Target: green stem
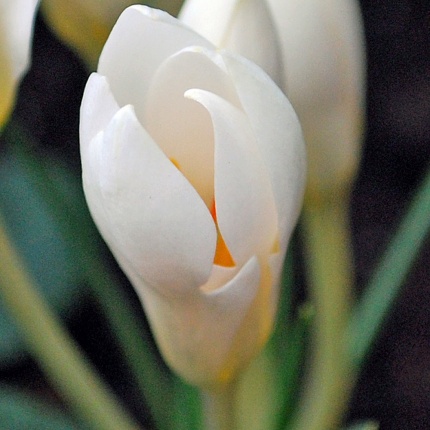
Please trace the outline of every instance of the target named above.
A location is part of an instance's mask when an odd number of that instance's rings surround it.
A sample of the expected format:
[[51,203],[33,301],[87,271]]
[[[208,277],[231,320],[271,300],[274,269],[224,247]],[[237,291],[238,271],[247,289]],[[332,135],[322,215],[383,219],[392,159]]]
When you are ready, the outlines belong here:
[[118,403],[109,389],[98,377],[90,365],[82,356],[77,346],[72,340],[33,286],[29,276],[25,271],[19,257],[9,240],[0,219],[0,291],[4,301],[23,333],[30,349],[52,383],[67,402],[81,418],[85,420],[96,430],[135,430],[139,427]]
[[298,391],[302,364],[305,352],[306,339],[313,313],[308,304],[298,308],[296,317],[292,318],[292,292],[294,280],[293,269],[294,265],[292,249],[294,245],[290,243],[290,249],[284,263],[283,275],[277,319],[272,336],[268,343],[260,353],[243,372],[238,379],[238,385],[236,398],[237,425],[238,430],[262,430],[283,428],[295,407]]
[[210,391],[202,392],[202,397],[204,412],[205,430],[237,430],[237,425],[235,413],[236,397],[236,383],[234,381],[227,385]]
[[352,260],[350,242],[350,231],[348,221],[348,198],[338,198],[316,205],[305,205],[303,217],[305,248],[309,272],[310,295],[316,311],[314,323],[313,358],[302,404],[293,428],[299,430],[332,430],[338,426],[347,406],[352,381],[345,342],[343,342],[350,309],[350,297],[352,285]]
[[352,316],[348,332],[349,348],[353,363],[358,371],[363,364],[386,318],[393,305],[414,261],[421,249],[430,229],[430,169],[413,199],[406,215],[402,220],[398,229],[375,272],[360,301],[357,305]]

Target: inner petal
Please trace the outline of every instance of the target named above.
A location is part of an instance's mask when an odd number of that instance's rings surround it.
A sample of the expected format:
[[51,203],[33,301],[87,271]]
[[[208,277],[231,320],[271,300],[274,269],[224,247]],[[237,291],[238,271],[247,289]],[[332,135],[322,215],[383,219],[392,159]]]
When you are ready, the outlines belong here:
[[199,90],[190,90],[186,95],[207,108],[211,115],[214,126],[215,146],[215,190],[217,214],[217,223],[230,253],[235,263],[240,266],[246,262],[253,255],[261,256],[269,253],[278,234],[278,222],[274,197],[267,168],[260,154],[249,122],[244,113],[223,99],[212,93]]
[[[165,12],[140,5],[136,5],[126,9],[122,14],[115,25],[106,43],[99,60],[98,72],[107,77],[118,104],[122,107],[128,104],[134,105],[139,120],[142,114],[147,97],[147,92],[153,75],[164,59],[188,46],[198,45],[210,48],[212,44],[177,20],[172,17]],[[156,41],[153,40],[156,34]]]
[[194,187],[205,202],[209,210],[212,203],[214,190],[214,144],[212,120],[204,107],[184,97],[184,93],[191,88],[199,88],[213,92],[235,104],[239,103],[230,79],[226,74],[223,60],[219,54],[200,47],[192,47],[183,50],[165,60],[156,73],[149,89],[146,106],[142,122],[145,128],[168,157],[177,161],[181,167],[181,171]]

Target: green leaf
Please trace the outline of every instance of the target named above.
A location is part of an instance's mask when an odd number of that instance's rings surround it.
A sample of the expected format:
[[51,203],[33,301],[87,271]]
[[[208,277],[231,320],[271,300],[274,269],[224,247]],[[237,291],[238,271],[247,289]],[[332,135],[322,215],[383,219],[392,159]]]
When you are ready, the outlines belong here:
[[79,427],[65,414],[51,407],[39,400],[35,400],[33,396],[19,392],[20,391],[4,386],[0,386],[0,423],[2,429],[47,430],[83,430],[85,427]]
[[401,288],[430,230],[430,170],[418,189],[405,216],[402,221],[395,235],[391,241],[366,289],[362,298],[354,310],[349,327],[348,338],[353,363],[358,370],[363,364],[389,312],[393,306]]
[[[72,257],[70,250],[51,208],[39,191],[37,179],[31,172],[16,156],[7,145],[3,145],[3,152],[0,158],[0,207],[5,219],[9,233],[24,259],[33,277],[42,289],[42,293],[50,304],[60,313],[65,314],[76,300],[82,280],[76,261]],[[16,328],[9,318],[6,311],[0,308],[0,365],[8,364],[24,355],[24,346]]]

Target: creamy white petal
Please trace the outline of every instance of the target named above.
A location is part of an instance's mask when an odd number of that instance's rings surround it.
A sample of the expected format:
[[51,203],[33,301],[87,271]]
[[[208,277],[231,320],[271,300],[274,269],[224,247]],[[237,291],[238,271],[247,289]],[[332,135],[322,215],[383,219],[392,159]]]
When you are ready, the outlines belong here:
[[30,60],[30,51],[33,32],[33,22],[35,18],[35,13],[39,0],[0,0],[0,19],[2,35],[0,37],[1,42],[0,47],[0,51],[7,50],[10,58],[10,62],[13,75],[17,80],[26,70]]
[[200,287],[200,290],[205,293],[208,293],[216,290],[222,287],[230,280],[235,277],[238,272],[241,268],[236,266],[232,267],[227,267],[221,266],[214,264],[209,278],[205,284]]
[[195,100],[205,106],[211,116],[213,124],[215,144],[215,198],[218,226],[226,244],[236,264],[241,266],[253,255],[267,254],[271,248],[278,234],[278,220],[268,171],[258,150],[250,123],[243,112],[215,94],[195,89],[187,92],[186,96]]
[[282,54],[276,27],[269,8],[265,0],[249,0],[245,1],[235,0],[215,1],[187,0],[184,4],[179,15],[179,19],[205,37],[220,48],[224,48],[244,56],[264,69],[278,85],[284,83]]
[[343,92],[352,90],[358,92],[362,91],[363,55],[364,54],[360,13],[356,0],[293,0],[287,1],[267,0],[279,29],[279,34],[286,63],[286,85],[285,90],[296,109],[300,111],[311,108],[315,100],[319,101],[318,106],[328,106],[333,102],[344,96]]
[[186,47],[196,45],[209,48],[214,48],[208,41],[163,11],[152,9],[145,6],[137,5],[126,9],[120,17],[113,29],[106,43],[99,60],[98,72],[108,78],[112,91],[120,106],[131,104],[135,106],[137,115],[140,119],[144,110],[144,104],[146,100],[146,94],[152,78],[159,65],[169,56]]
[[286,79],[284,88],[300,119],[309,149],[309,190],[331,190],[335,187],[341,188],[353,178],[358,165],[363,123],[363,108],[365,63],[364,54],[364,39],[358,2],[354,0],[292,0],[286,1],[268,0],[278,27],[286,68]]
[[[257,260],[254,256],[245,264],[237,275],[220,289],[207,294],[186,297],[182,300],[171,300],[142,285],[137,290],[147,314],[158,345],[169,365],[190,382],[200,386],[219,382],[220,373],[224,371],[226,367],[238,367],[249,360],[249,355],[254,353],[254,348],[249,348],[247,344],[231,358],[230,352],[240,326],[245,323],[244,319],[258,292],[260,277],[260,268]],[[227,364],[226,360],[232,360],[232,364]]]
[[101,131],[105,129],[119,108],[117,103],[111,92],[107,79],[97,73],[92,73],[89,78],[84,91],[80,114],[80,133],[81,151],[85,151],[92,139]]
[[283,61],[282,54],[276,27],[266,0],[248,0],[241,2],[231,23],[230,28],[219,47],[227,49],[232,52],[242,55],[262,68],[278,85],[282,85],[284,81]]
[[36,13],[36,9],[38,4],[38,0],[0,0],[0,86],[1,90],[0,101],[0,130],[8,118],[13,107],[20,78],[24,75],[28,68],[30,63],[30,53],[33,30],[33,23]]
[[293,108],[283,93],[263,71],[245,59],[233,55],[227,52],[222,52],[224,59],[234,83],[245,112],[249,119],[250,125],[255,135],[258,148],[267,166],[277,207],[281,242],[285,245],[299,214],[306,181],[306,161],[305,146],[300,125]]
[[231,25],[231,21],[239,4],[244,2],[241,0],[220,0],[214,1],[190,0],[186,0],[178,16],[179,20],[189,26],[212,42],[217,47],[221,46],[224,37]]
[[145,128],[168,157],[174,159],[181,171],[192,184],[210,208],[213,200],[214,154],[213,134],[211,120],[206,109],[199,104],[184,97],[184,93],[191,88],[198,88],[213,92],[237,105],[239,101],[221,56],[214,51],[199,47],[191,47],[180,51],[165,60],[157,70],[151,82],[147,97],[143,123]]
[[[190,184],[169,160],[140,125],[131,106],[127,106],[119,110],[103,134],[103,145],[98,146],[98,154],[87,152],[98,158],[99,170],[86,170],[84,177],[84,187],[88,203],[96,223],[101,228],[104,238],[115,255],[119,255],[150,285],[166,295],[174,295],[196,289],[208,279],[212,266],[216,241],[216,230],[212,219],[204,203]],[[95,182],[100,193],[93,196],[91,192]],[[100,199],[103,212],[99,213],[100,206]]]

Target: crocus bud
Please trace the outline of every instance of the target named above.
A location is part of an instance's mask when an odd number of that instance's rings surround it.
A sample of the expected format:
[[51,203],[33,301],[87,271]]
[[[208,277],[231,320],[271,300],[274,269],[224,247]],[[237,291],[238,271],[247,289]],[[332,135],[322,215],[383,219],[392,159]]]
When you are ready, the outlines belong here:
[[0,0],[0,110],[0,128],[4,125],[9,115],[14,103],[17,87],[21,78],[27,70],[30,62],[30,48],[33,31],[33,26],[38,0]]
[[305,154],[300,125],[292,107],[283,94],[264,72],[254,64],[233,54],[216,50],[211,43],[166,13],[141,6],[132,6],[124,11],[113,29],[101,55],[97,73],[90,75],[82,101],[80,135],[84,190],[91,213],[101,233],[140,297],[159,347],[167,363],[189,382],[206,387],[227,383],[261,348],[270,334],[277,303],[279,276],[288,241],[300,211],[305,177]]
[[[288,96],[300,119],[308,149],[309,160],[307,194],[312,198],[330,194],[337,195],[350,187],[358,166],[363,123],[364,77],[364,63],[363,34],[359,9],[355,0],[234,0],[216,1],[186,0],[179,16],[183,21],[219,47],[229,49],[255,61],[277,82]],[[282,57],[283,74],[273,70],[273,57]]]
[[365,71],[364,38],[360,10],[356,0],[267,0],[271,8],[280,38],[285,68],[285,83],[284,88],[298,115],[302,125],[309,156],[307,195],[312,200],[323,198],[329,194],[336,195],[349,190],[358,168],[363,131],[365,83]]
[[[95,69],[103,46],[113,26],[123,10],[127,7],[138,2],[135,0],[43,0],[41,7],[46,19],[49,24],[62,40],[73,49],[85,62],[91,70]],[[174,13],[178,11],[182,0],[153,0],[151,4]]]

